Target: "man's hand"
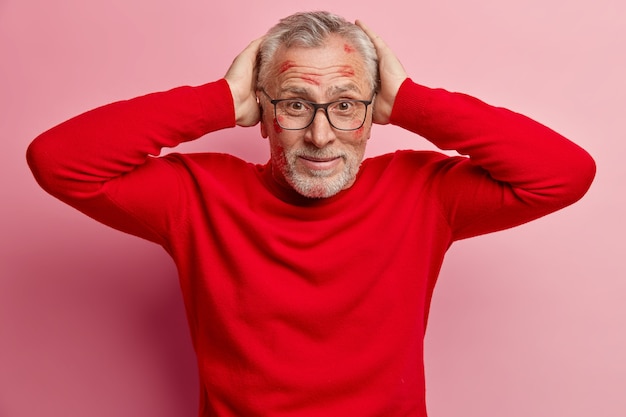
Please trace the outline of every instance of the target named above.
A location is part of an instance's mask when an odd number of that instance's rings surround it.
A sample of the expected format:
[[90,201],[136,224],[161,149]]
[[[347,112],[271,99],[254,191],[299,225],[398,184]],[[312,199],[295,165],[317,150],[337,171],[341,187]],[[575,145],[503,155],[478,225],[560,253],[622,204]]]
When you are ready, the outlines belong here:
[[397,93],[401,85],[407,77],[406,71],[394,53],[379,36],[370,29],[361,21],[358,20],[355,23],[366,33],[374,45],[376,49],[379,61],[379,70],[381,82],[380,90],[376,96],[374,106],[374,123],[383,124],[388,124]]
[[258,38],[249,44],[234,60],[224,78],[228,82],[234,102],[236,121],[237,125],[242,126],[252,126],[258,123],[260,118],[260,111],[256,96],[256,58],[259,47],[263,38]]

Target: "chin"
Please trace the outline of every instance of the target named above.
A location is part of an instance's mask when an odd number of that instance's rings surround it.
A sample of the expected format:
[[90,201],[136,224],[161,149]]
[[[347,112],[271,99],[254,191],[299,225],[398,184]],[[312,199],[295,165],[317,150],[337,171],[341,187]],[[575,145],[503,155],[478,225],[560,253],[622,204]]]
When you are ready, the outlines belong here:
[[296,175],[295,175],[288,179],[288,182],[291,187],[300,194],[306,197],[319,199],[331,197],[348,188],[354,183],[354,177],[345,172],[343,172],[334,177],[324,178]]

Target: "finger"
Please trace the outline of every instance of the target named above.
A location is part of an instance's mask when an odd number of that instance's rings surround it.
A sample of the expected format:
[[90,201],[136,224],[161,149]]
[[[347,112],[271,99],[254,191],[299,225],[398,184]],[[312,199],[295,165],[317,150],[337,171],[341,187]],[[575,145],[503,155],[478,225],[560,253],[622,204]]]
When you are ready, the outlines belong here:
[[256,61],[256,57],[258,53],[259,49],[264,37],[256,39],[249,43],[247,47],[235,58],[234,63],[238,61],[245,61],[248,65],[252,64],[253,66]]
[[374,118],[374,123],[384,124],[389,123],[389,119],[395,100],[398,91],[402,83],[407,77],[407,75],[401,63],[393,52],[382,39],[382,38],[361,21],[358,20],[354,23],[361,28],[371,40],[375,48],[379,60],[380,90],[376,97],[376,102]]
[[376,48],[380,50],[388,46],[386,44],[381,37],[370,28],[362,21],[357,19],[354,23],[358,26],[363,30],[370,39]]
[[248,46],[236,56],[226,74],[226,79],[236,79],[244,77],[250,77],[255,70],[256,58],[261,43],[264,37],[256,39],[248,44]]
[[257,52],[258,53],[260,46],[262,42],[265,38],[265,36],[261,37],[254,40],[246,47],[242,53],[242,54],[247,55],[251,55],[252,57],[256,57]]

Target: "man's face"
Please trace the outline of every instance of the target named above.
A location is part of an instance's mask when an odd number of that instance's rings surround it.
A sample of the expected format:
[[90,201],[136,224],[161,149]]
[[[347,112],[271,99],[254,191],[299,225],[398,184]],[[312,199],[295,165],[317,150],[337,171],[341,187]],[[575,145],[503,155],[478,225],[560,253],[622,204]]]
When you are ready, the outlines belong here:
[[[315,198],[329,197],[352,186],[364,155],[366,144],[371,132],[372,118],[371,105],[367,109],[365,124],[357,130],[345,131],[332,128],[322,109],[318,109],[312,122],[307,128],[300,130],[287,130],[280,127],[275,117],[273,105],[265,94],[259,93],[259,99],[263,107],[261,130],[263,137],[269,138],[273,175],[278,182],[291,187],[304,196]],[[362,57],[354,48],[339,36],[331,36],[322,48],[282,48],[276,54],[274,63],[277,76],[267,89],[267,94],[274,99],[300,99],[318,103],[326,103],[342,99],[371,100],[373,93]]]

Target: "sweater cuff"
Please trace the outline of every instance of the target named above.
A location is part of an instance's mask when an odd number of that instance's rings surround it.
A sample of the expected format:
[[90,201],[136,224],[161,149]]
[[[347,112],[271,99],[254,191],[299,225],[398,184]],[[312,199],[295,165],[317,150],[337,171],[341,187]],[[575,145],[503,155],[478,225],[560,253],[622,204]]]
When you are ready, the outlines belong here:
[[431,89],[413,82],[409,77],[401,85],[396,96],[390,117],[390,123],[409,130],[414,130],[416,117],[419,117],[424,114],[424,110],[427,106],[428,96]]
[[196,87],[195,90],[200,101],[206,125],[207,131],[214,131],[226,128],[230,128],[236,125],[235,113],[233,100],[229,85],[225,79],[221,79],[216,81],[212,82]]

